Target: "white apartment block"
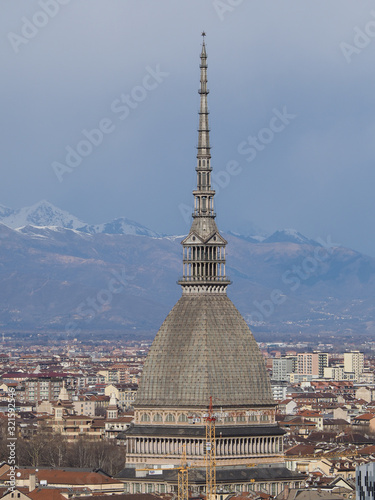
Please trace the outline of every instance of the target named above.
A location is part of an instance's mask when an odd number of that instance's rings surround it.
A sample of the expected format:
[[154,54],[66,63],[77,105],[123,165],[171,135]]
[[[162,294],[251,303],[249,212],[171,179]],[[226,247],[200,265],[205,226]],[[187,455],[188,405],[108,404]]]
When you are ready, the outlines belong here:
[[351,351],[353,352],[344,353],[344,372],[350,372],[354,373],[355,377],[355,381],[359,381],[360,377],[364,370],[364,354],[358,351]]

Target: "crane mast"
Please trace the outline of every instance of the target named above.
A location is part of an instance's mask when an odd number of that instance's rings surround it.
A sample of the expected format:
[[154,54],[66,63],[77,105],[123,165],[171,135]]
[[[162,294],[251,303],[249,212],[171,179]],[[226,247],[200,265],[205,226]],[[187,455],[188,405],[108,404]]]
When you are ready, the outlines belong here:
[[213,412],[212,403],[212,397],[210,397],[210,404],[208,410],[208,414],[206,418],[206,500],[215,500],[216,494],[216,453],[215,430],[215,423],[216,419]]

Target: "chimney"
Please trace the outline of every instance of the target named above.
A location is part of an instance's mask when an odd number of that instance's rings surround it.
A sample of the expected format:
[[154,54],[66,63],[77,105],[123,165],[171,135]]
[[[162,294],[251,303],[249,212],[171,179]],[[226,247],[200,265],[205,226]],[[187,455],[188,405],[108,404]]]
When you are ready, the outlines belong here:
[[36,474],[30,474],[29,477],[29,492],[32,492],[36,487]]

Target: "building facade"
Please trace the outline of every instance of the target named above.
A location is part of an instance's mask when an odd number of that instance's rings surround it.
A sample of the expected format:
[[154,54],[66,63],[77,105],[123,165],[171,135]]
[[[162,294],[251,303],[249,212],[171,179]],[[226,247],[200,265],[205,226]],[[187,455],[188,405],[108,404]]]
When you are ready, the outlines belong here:
[[360,377],[364,370],[364,354],[358,351],[351,351],[353,352],[344,353],[344,371],[348,373],[354,373],[354,380],[359,382]]
[[375,500],[375,462],[371,462],[366,464],[360,465],[356,467],[356,500]]
[[310,376],[313,378],[324,378],[324,368],[328,366],[328,353],[313,352],[315,353],[297,353],[297,375],[303,375]]
[[197,466],[205,466],[206,444],[206,423],[210,401],[216,424],[215,450],[217,467],[243,466],[265,460],[277,462],[283,451],[283,431],[275,421],[275,404],[263,358],[256,342],[245,321],[226,294],[230,281],[226,274],[226,241],[220,233],[215,222],[214,195],[211,180],[212,171],[207,104],[207,59],[205,43],[203,39],[200,61],[200,102],[196,172],[197,186],[193,192],[194,198],[193,222],[188,235],[183,241],[183,274],[178,282],[182,289],[182,295],[165,320],[155,338],[146,360],[134,407],[134,424],[126,431],[127,449],[127,467],[135,469],[159,466],[179,466],[183,450],[189,462]]

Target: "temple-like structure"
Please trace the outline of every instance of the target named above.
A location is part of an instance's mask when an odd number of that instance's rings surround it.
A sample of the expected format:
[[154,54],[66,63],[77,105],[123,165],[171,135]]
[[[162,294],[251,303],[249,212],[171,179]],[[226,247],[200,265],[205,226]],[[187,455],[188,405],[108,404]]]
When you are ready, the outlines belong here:
[[[254,338],[245,321],[226,294],[230,282],[225,269],[225,249],[227,242],[221,235],[215,222],[214,197],[211,181],[212,168],[211,161],[207,99],[207,57],[204,37],[200,59],[200,101],[197,158],[197,188],[193,191],[194,199],[193,221],[189,234],[183,241],[183,274],[178,283],[182,286],[182,295],[165,320],[156,336],[146,360],[134,407],[135,415],[134,423],[125,433],[127,449],[126,468],[118,477],[129,483],[129,492],[146,491],[170,491],[167,486],[177,481],[177,473],[163,469],[181,465],[181,453],[186,451],[187,462],[196,466],[205,466],[207,409],[211,398],[216,422],[215,450],[218,483],[230,488],[233,481],[233,470],[252,490],[254,481],[246,465],[264,462],[274,464],[273,472],[268,474],[267,481],[277,477],[280,484],[295,485],[291,481],[292,474],[285,468],[275,466],[283,452],[283,431],[275,422],[275,404],[262,355]],[[204,482],[204,472],[195,469],[196,485]],[[150,467],[161,467],[158,472],[150,476],[145,470]],[[151,480],[154,486],[145,484]]]
[[216,465],[234,465],[245,464],[260,457],[271,457],[283,452],[283,432],[275,423],[275,406],[264,361],[256,342],[245,321],[226,294],[227,287],[230,283],[225,270],[225,247],[227,243],[218,230],[215,220],[214,201],[215,192],[211,185],[211,161],[207,96],[207,59],[205,42],[203,38],[200,68],[200,101],[197,158],[197,188],[193,191],[194,199],[193,221],[189,234],[183,241],[183,275],[179,281],[183,294],[162,325],[152,345],[146,361],[135,404],[135,423],[127,434],[127,464],[179,464],[183,445],[185,445],[188,460],[203,464],[205,444],[205,416],[211,396],[216,417]]

